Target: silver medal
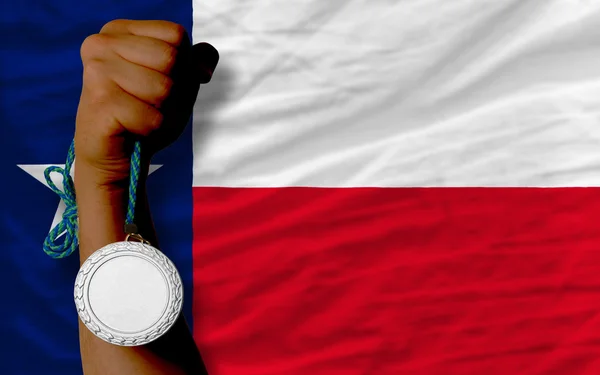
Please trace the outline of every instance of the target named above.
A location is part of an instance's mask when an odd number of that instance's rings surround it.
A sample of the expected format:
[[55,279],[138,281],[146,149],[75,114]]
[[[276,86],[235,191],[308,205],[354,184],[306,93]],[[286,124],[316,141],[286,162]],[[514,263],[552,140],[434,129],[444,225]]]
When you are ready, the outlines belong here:
[[145,242],[127,241],[112,243],[96,251],[83,263],[76,278],[74,291],[75,303],[79,317],[88,329],[101,339],[113,344],[123,346],[134,346],[146,344],[158,338],[170,329],[176,321],[182,309],[183,297],[183,288],[180,276],[174,265],[162,252]]

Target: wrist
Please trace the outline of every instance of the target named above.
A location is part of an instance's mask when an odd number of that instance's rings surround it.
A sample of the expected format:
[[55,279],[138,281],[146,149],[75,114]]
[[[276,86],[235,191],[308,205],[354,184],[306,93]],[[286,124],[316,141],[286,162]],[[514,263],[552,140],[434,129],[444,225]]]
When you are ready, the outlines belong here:
[[[117,172],[98,167],[85,162],[81,162],[76,159],[74,169],[75,168],[74,179],[75,188],[77,193],[91,193],[103,197],[117,197],[121,194],[129,194],[130,177],[129,168],[126,172]],[[138,195],[145,190],[145,177],[148,173],[149,163],[142,163],[141,166],[139,180],[137,186]]]
[[93,252],[110,243],[124,240],[123,226],[125,217],[128,194],[127,185],[117,181],[109,182],[104,179],[104,174],[95,167],[82,163],[76,164],[74,178],[75,189],[79,222],[79,242],[80,262],[83,263]]
[[[110,243],[121,241],[125,239],[124,225],[127,211],[129,196],[129,177],[120,179],[106,178],[107,173],[83,162],[75,166],[75,187],[79,220],[80,256],[80,262],[85,261],[93,252]],[[144,213],[146,200],[145,189],[145,177],[147,173],[147,167],[142,166],[137,191],[136,214]],[[155,239],[144,220],[135,219],[135,223],[140,230],[140,234],[149,239]]]

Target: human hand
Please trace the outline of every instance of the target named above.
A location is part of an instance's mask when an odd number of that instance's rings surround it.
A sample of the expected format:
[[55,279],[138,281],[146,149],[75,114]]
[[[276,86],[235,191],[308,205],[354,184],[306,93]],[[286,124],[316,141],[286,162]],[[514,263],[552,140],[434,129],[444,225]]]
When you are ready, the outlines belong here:
[[219,59],[218,51],[208,43],[202,43],[191,46],[188,35],[182,26],[166,21],[147,21],[115,20],[106,24],[99,33],[89,36],[81,45],[81,56],[84,68],[82,92],[77,113],[75,139],[76,170],[87,169],[86,179],[93,179],[95,185],[122,185],[128,181],[131,154],[135,138],[142,141],[144,163],[148,163],[154,153],[168,146],[178,138],[187,124],[195,102],[200,84],[209,82]]

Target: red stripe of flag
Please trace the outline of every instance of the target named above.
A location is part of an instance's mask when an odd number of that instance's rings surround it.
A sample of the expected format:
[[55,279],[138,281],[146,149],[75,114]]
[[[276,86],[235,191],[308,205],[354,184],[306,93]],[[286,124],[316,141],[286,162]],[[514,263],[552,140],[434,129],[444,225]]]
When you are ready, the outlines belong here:
[[194,188],[194,333],[212,375],[257,375],[462,374],[595,375],[600,373],[600,189],[589,188]]

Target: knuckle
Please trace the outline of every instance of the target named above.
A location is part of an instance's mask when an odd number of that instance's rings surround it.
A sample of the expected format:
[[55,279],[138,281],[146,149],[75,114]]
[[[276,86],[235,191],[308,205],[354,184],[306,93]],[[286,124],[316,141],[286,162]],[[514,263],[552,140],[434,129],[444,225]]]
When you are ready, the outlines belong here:
[[86,95],[89,98],[90,104],[97,105],[104,105],[108,103],[113,95],[114,91],[114,85],[108,77],[105,72],[104,66],[101,61],[96,60],[92,60],[84,66],[84,72],[83,83]]
[[165,25],[164,31],[165,37],[168,41],[176,45],[179,45],[183,39],[186,33],[185,29],[182,25],[175,23],[168,22]]
[[163,71],[167,73],[171,71],[175,64],[177,57],[178,52],[177,49],[169,45],[169,46],[165,48],[162,59]]
[[156,84],[156,93],[154,97],[154,103],[152,104],[158,105],[162,104],[166,100],[170,94],[173,84],[173,80],[167,76],[163,76]]
[[90,59],[84,63],[83,81],[86,83],[95,85],[107,79],[107,75],[106,70],[102,61],[95,59]]
[[144,123],[148,125],[145,127],[145,133],[147,133],[143,135],[147,135],[161,126],[163,122],[164,116],[160,111],[154,108],[151,108],[148,112],[146,116],[146,120]]
[[103,33],[109,31],[109,30],[122,27],[127,21],[128,20],[120,19],[116,19],[108,22],[101,28],[100,33]]
[[111,89],[109,85],[97,85],[87,90],[89,99],[89,103],[94,106],[105,106],[109,104],[112,99],[114,93]]
[[106,35],[98,34],[92,34],[85,39],[82,44],[80,50],[80,54],[83,61],[87,60],[99,55],[103,54],[108,47],[109,43],[109,39]]

